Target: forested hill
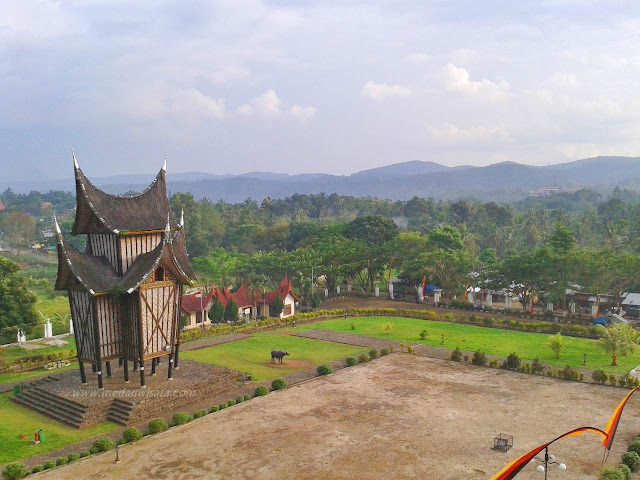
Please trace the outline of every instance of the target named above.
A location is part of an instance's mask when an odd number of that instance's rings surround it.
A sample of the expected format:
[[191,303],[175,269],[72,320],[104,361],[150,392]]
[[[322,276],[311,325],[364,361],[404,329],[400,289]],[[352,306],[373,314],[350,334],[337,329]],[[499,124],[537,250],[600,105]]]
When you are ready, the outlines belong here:
[[[169,174],[168,188],[172,192],[189,192],[197,199],[206,198],[234,203],[241,202],[248,198],[261,201],[265,198],[283,198],[296,194],[317,194],[322,193],[355,196],[371,196],[393,200],[407,200],[415,196],[442,200],[473,199],[483,201],[512,202],[522,200],[529,196],[549,193],[549,189],[557,189],[561,192],[573,192],[585,186],[608,194],[616,185],[640,191],[640,157],[597,157],[562,164],[547,166],[530,166],[512,162],[505,162],[482,167],[463,166],[449,167],[434,162],[410,161],[362,171],[346,176],[319,174],[288,175],[265,172],[254,172],[233,176],[223,176],[196,172]],[[144,190],[154,175],[133,175],[91,179],[100,187],[112,193],[119,193]],[[47,191],[51,189],[73,190],[73,181],[40,181],[4,182],[0,179],[0,191],[10,186],[14,192],[27,192],[31,190]]]

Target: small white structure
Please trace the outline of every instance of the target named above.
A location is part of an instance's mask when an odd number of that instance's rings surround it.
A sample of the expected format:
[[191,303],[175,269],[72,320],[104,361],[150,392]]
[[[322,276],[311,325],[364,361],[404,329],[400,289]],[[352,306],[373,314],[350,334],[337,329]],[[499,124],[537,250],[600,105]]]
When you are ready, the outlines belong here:
[[547,305],[547,311],[553,312],[552,311],[554,310],[554,306],[553,302],[548,302]]
[[349,294],[352,290],[352,288],[351,283],[347,283],[347,291]]
[[324,291],[325,298],[328,298],[329,294],[329,292],[328,288],[325,288]]
[[44,338],[47,339],[53,337],[52,330],[52,325],[49,318],[47,318],[44,325]]
[[505,294],[505,308],[507,309],[511,309],[511,292],[506,291]]
[[591,315],[595,317],[598,313],[598,307],[597,303],[592,303],[591,308]]
[[437,306],[439,304],[440,298],[441,290],[434,290],[433,294],[434,296],[434,304]]
[[471,286],[467,293],[467,299],[470,304],[474,304],[474,290]]
[[576,312],[576,303],[572,301],[569,305],[569,309],[570,313],[575,314]]
[[375,286],[374,291],[374,295],[375,297],[379,297],[379,286]]
[[394,295],[393,284],[392,282],[389,282],[388,287],[389,295],[389,297],[392,301],[394,299]]
[[341,290],[339,285],[337,286],[336,287],[336,292],[339,296]]
[[71,317],[69,320],[69,333],[73,335],[74,333],[74,329],[73,320]]
[[486,296],[486,304],[489,308],[490,307],[493,305],[492,298],[492,293],[490,292],[488,292]]
[[422,287],[420,286],[417,291],[417,296],[418,302],[422,303],[424,300],[424,295]]

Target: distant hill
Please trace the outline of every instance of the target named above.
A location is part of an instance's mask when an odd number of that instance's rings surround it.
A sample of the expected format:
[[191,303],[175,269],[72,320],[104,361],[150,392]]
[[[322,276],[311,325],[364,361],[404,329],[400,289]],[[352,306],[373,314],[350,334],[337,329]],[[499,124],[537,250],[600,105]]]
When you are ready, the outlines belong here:
[[[347,176],[339,176],[319,173],[294,175],[266,172],[252,172],[240,175],[217,175],[199,172],[169,173],[168,186],[170,192],[190,192],[197,198],[238,202],[251,198],[260,201],[267,197],[282,198],[296,193],[305,194],[332,193],[355,196],[374,196],[406,201],[414,196],[447,200],[462,198],[502,202],[514,202],[549,191],[575,191],[579,188],[608,189],[617,186],[640,189],[640,157],[596,157],[557,165],[543,166],[532,166],[511,162],[504,162],[482,167],[462,166],[450,167],[429,161],[409,161],[361,171]],[[98,186],[112,193],[143,190],[150,182],[155,174],[143,175],[126,175],[90,179]],[[10,187],[17,192],[27,192],[31,190],[47,191],[51,189],[74,190],[74,181],[69,179],[58,181],[0,181],[0,190]]]

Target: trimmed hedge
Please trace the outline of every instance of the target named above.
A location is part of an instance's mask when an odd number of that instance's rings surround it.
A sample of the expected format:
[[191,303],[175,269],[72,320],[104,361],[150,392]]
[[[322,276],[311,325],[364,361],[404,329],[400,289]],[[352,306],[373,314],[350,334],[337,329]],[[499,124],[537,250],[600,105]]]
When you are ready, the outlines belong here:
[[129,427],[123,431],[122,438],[124,439],[125,443],[128,443],[139,439],[143,437],[140,431],[135,427]]
[[631,470],[633,472],[637,471],[640,467],[640,455],[634,451],[630,451],[623,454],[621,458],[622,463],[628,466]]
[[43,470],[46,470],[57,467],[55,461],[51,460],[47,461],[43,464]]
[[328,364],[325,364],[318,366],[317,371],[318,374],[323,375],[327,375],[333,373],[333,369],[332,365]]
[[389,355],[391,353],[391,349],[387,347],[380,349],[380,355],[383,356]]
[[247,401],[251,399],[251,396],[249,394],[245,394],[243,398],[245,402],[246,401]]
[[17,480],[27,476],[28,473],[24,464],[16,462],[7,465],[2,471],[2,476],[8,480]]
[[359,355],[358,359],[358,363],[365,363],[370,361],[370,357],[369,354],[365,353],[363,353]]
[[68,458],[66,457],[59,457],[56,461],[56,465],[59,466],[64,465],[68,463]]
[[287,383],[285,379],[282,377],[276,377],[272,382],[271,386],[273,390],[281,390],[287,387]]
[[164,431],[168,429],[168,425],[166,421],[164,419],[160,418],[156,418],[148,422],[148,426],[147,426],[149,434],[153,434],[158,433]]
[[96,439],[93,443],[93,448],[95,448],[98,452],[102,452],[107,451],[112,449],[116,446],[114,442],[108,437],[103,437]]
[[176,412],[172,417],[172,425],[175,426],[185,424],[189,422],[189,416],[187,413],[183,412]]
[[347,366],[352,366],[357,365],[358,361],[356,357],[354,356],[350,356],[346,358],[346,362]]
[[268,388],[262,384],[255,389],[254,396],[255,397],[267,395],[269,392]]
[[34,466],[31,472],[33,474],[38,473],[44,470],[42,465],[36,465],[38,466]]

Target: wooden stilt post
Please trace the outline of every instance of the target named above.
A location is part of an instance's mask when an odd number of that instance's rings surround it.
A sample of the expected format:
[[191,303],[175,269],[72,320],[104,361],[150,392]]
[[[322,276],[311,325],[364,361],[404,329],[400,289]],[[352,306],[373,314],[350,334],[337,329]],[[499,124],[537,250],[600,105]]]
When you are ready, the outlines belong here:
[[80,373],[82,384],[85,385],[87,384],[85,369],[83,361],[80,360],[78,361]]
[[145,377],[144,366],[144,362],[142,359],[140,362],[140,383],[141,387],[145,387]]
[[123,366],[123,358],[120,357],[119,360],[118,366]]
[[96,364],[92,363],[92,372],[95,373],[96,373],[97,369]]
[[107,378],[110,378],[111,376],[111,368],[110,361],[106,361],[106,370]]
[[179,357],[179,349],[180,345],[179,343],[175,345],[174,359],[173,366],[176,371],[179,367],[178,363]]
[[133,367],[133,371],[137,371],[138,369],[138,362],[136,361],[134,361]]
[[97,367],[98,381],[98,385],[99,389],[102,389],[103,387],[103,380],[101,368],[102,367],[101,362],[98,362]]
[[161,358],[163,357],[156,357],[156,364],[157,366],[161,364]]
[[172,379],[172,373],[174,360],[173,358],[173,354],[171,354],[170,353],[168,363],[169,361],[168,370],[168,379]]
[[129,360],[125,359],[124,358],[123,363],[123,367],[124,379],[125,383],[128,383],[129,381],[128,361]]
[[156,362],[157,362],[156,358],[154,358],[152,359],[151,374],[152,376],[156,374]]

